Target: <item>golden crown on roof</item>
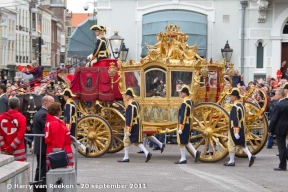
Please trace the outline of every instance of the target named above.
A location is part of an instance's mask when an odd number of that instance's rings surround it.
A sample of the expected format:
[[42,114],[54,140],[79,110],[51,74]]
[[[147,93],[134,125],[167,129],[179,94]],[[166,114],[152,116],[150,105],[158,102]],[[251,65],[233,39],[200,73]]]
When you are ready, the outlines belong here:
[[165,29],[167,32],[178,32],[180,28],[178,25],[172,24],[170,24],[166,26]]

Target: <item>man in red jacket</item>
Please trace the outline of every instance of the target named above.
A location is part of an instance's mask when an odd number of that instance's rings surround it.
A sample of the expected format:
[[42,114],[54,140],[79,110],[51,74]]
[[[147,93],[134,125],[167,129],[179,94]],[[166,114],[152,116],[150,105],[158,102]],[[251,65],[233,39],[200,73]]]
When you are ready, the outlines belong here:
[[0,143],[1,151],[9,155],[13,155],[17,161],[26,161],[26,156],[24,136],[26,131],[26,119],[18,110],[20,103],[19,99],[17,97],[13,97],[9,99],[8,105],[10,109],[8,112],[5,112],[0,115]]

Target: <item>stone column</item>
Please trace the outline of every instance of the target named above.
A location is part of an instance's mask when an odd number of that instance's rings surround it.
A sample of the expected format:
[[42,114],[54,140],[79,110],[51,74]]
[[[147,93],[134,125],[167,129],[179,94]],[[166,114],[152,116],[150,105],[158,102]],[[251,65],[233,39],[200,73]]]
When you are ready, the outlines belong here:
[[271,67],[272,65],[271,69],[271,73],[272,77],[277,78],[276,75],[277,70],[279,70],[281,65],[281,61],[282,47],[281,37],[272,37],[271,35],[272,43],[272,54]]

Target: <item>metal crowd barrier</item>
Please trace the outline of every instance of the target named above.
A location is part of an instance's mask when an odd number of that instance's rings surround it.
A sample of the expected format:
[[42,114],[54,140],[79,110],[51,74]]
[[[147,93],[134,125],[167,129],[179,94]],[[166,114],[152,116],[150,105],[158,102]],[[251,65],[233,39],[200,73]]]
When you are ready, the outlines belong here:
[[[42,149],[42,139],[44,139],[45,134],[25,134],[26,152],[26,161],[28,161],[27,154],[28,145],[29,140],[28,137],[33,137],[33,141],[35,137],[40,137],[40,145],[39,165],[38,170],[39,168],[39,176],[38,181],[34,181],[34,160],[36,155],[34,153],[34,146],[32,149],[33,151],[31,151],[32,159],[32,166],[30,166],[30,169],[32,169],[32,174],[30,184],[34,185],[32,184],[42,183],[43,181],[41,177],[41,164],[43,160],[42,157],[41,159]],[[78,147],[80,143],[77,140],[74,136],[70,136],[71,138],[71,142],[73,145],[75,149],[74,158],[74,164],[76,175],[76,180],[77,178],[77,161]],[[46,171],[48,170],[46,166]],[[46,161],[46,157],[44,160],[45,161]],[[36,175],[36,171],[35,169],[35,173]],[[43,153],[46,154],[46,153],[47,152]]]

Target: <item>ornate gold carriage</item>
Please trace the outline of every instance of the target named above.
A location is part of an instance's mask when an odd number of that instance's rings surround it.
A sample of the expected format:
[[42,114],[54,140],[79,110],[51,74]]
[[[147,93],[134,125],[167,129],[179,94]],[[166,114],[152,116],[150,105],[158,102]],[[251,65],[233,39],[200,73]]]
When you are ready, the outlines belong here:
[[[192,90],[191,98],[196,104],[193,115],[193,124],[191,128],[191,141],[194,145],[196,149],[202,151],[201,160],[207,162],[214,162],[222,159],[228,155],[228,151],[227,146],[230,104],[228,93],[231,87],[229,84],[231,82],[234,71],[232,63],[227,67],[224,59],[221,63],[212,61],[212,59],[208,62],[197,54],[197,45],[189,46],[187,42],[189,37],[184,33],[179,31],[179,26],[175,25],[167,25],[165,33],[161,32],[157,37],[157,44],[153,45],[146,45],[149,51],[147,56],[138,62],[131,60],[123,63],[119,60],[106,62],[109,68],[108,72],[110,79],[111,88],[118,91],[123,95],[128,87],[133,87],[135,94],[139,97],[135,98],[141,105],[141,117],[144,134],[167,134],[176,133],[178,117],[178,108],[182,100],[176,90],[180,89],[184,85],[188,85]],[[113,102],[104,101],[100,99],[89,102],[78,99],[78,106],[81,119],[79,119],[77,127],[77,135],[80,142],[90,147],[89,157],[98,157],[108,152],[112,153],[120,151],[123,147],[123,142],[125,122],[124,114],[120,110],[113,107]],[[246,108],[246,138],[248,147],[253,154],[258,153],[265,145],[267,138],[267,117],[263,114],[267,105],[267,98],[265,93],[260,89],[250,89],[242,98]],[[263,95],[265,101],[263,106],[260,107],[252,95],[260,93]],[[240,157],[244,157],[246,155],[240,150],[235,154]],[[125,106],[118,103],[123,112]],[[79,149],[80,153],[84,154],[83,149]],[[212,149],[208,154],[208,148]]]
[[[226,67],[226,62],[213,62],[212,59],[208,62],[197,54],[197,45],[191,46],[187,44],[188,36],[184,33],[179,31],[178,25],[168,25],[166,28],[166,33],[160,33],[157,37],[158,43],[152,46],[146,44],[149,51],[146,57],[137,62],[131,60],[125,63],[118,61],[119,73],[119,89],[123,94],[128,87],[133,88],[138,97],[134,99],[141,104],[141,117],[144,134],[166,134],[175,133],[177,129],[178,113],[178,109],[182,99],[177,91],[182,85],[188,85],[192,90],[191,98],[196,105],[193,115],[193,125],[191,128],[191,142],[195,144],[195,148],[202,151],[200,160],[208,162],[212,162],[220,160],[228,155],[227,144],[230,106],[228,94],[230,89],[229,84],[234,73],[233,63]],[[267,103],[267,98],[265,93],[260,89],[250,89],[242,98],[246,108],[246,138],[249,149],[254,154],[258,153],[265,145],[267,137],[267,119],[264,113]],[[255,101],[252,96],[257,93],[261,93],[265,99],[264,106],[260,107]],[[236,155],[241,157],[246,155],[239,149]],[[207,152],[210,146],[210,153]]]

